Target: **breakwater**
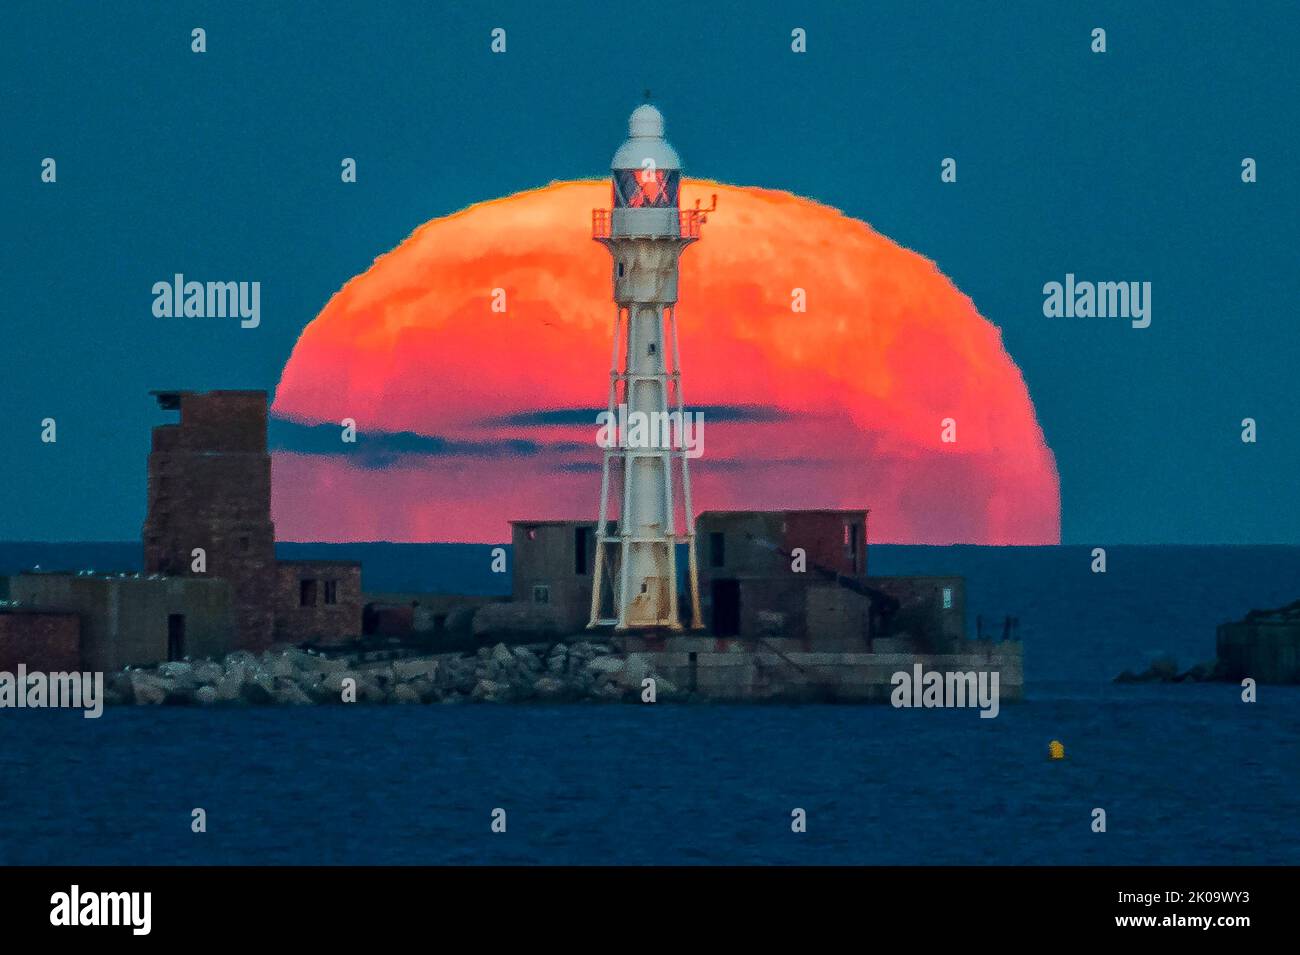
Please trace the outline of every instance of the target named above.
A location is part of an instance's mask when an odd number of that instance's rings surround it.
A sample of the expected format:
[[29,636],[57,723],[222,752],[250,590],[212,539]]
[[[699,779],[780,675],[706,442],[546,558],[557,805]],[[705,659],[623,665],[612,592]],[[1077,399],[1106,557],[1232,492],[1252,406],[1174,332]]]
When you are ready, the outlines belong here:
[[105,676],[105,702],[109,705],[248,705],[419,704],[479,702],[790,702],[888,702],[893,674],[921,665],[928,670],[999,673],[1002,699],[1019,700],[1024,690],[1019,643],[990,645],[971,642],[970,652],[940,655],[901,653],[816,653],[789,651],[766,644],[684,637],[664,650],[625,652],[613,643],[586,641],[483,647],[472,653],[437,654],[381,660],[344,659],[292,648],[256,655],[238,650],[222,659],[165,663],[152,668],[131,668]]

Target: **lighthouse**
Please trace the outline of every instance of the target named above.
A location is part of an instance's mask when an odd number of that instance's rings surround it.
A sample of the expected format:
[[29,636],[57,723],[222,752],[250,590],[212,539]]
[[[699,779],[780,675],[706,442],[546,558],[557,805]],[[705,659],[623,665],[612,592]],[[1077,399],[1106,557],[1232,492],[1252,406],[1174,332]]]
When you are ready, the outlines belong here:
[[[631,112],[628,137],[612,160],[612,208],[592,210],[592,234],[610,252],[614,312],[607,420],[650,422],[639,440],[630,440],[634,427],[603,443],[602,474],[589,628],[612,626],[617,630],[682,630],[675,545],[686,544],[690,626],[702,628],[687,449],[674,439],[685,420],[676,316],[679,259],[683,251],[698,238],[709,209],[680,209],[681,166],[676,152],[664,137],[664,118],[654,106],[645,103]],[[613,497],[617,497],[617,523],[612,525]]]

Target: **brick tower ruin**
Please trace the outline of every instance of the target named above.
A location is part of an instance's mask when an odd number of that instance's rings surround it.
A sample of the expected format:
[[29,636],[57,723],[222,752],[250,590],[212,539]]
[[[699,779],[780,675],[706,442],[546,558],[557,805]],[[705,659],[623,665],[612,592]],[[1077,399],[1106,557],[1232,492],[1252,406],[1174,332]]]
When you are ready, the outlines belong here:
[[148,463],[148,510],[143,532],[145,572],[194,577],[194,550],[202,547],[206,562],[205,575],[230,580],[235,604],[237,646],[257,653],[273,643],[277,575],[274,526],[271,519],[271,463],[267,441],[267,392],[223,390],[210,392],[154,391],[161,409],[180,412],[180,422],[154,427]]

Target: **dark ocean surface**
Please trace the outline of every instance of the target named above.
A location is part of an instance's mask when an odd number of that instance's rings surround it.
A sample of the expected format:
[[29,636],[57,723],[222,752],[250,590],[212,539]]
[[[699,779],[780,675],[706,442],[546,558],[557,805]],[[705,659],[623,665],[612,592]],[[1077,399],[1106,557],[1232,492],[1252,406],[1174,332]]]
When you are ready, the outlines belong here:
[[[961,573],[967,577],[969,631],[980,614],[993,630],[1007,613],[1018,615],[1025,648],[1027,702],[1004,705],[997,719],[979,719],[976,710],[898,710],[885,706],[460,706],[267,709],[115,708],[96,721],[69,712],[0,710],[0,864],[85,863],[400,863],[1300,864],[1300,688],[1262,686],[1255,704],[1244,704],[1236,685],[1115,685],[1113,675],[1171,653],[1185,666],[1213,657],[1215,624],[1300,598],[1300,547],[1111,547],[1106,575],[1091,574],[1089,548],[872,547],[871,573]],[[285,555],[360,556],[369,590],[439,589],[486,592],[502,588],[477,550],[450,545],[281,545]],[[0,545],[0,574],[33,565],[134,570],[138,545]],[[498,806],[508,814],[505,834],[491,833],[491,813]],[[207,810],[207,833],[190,832],[193,808]],[[790,832],[794,808],[807,810],[807,833]],[[1090,831],[1094,807],[1107,811],[1107,832]],[[1047,742],[1061,739],[1068,758],[1048,761]]]

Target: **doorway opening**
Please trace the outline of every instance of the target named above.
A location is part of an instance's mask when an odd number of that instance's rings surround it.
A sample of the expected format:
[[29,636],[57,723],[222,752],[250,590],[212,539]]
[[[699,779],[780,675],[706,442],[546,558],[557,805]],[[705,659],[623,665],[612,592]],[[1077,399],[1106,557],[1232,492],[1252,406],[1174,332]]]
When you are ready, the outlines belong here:
[[714,636],[734,636],[740,633],[740,582],[736,579],[714,579],[711,584],[712,610],[712,628]]
[[181,614],[168,614],[168,661],[173,662],[182,660],[185,655],[185,616]]

